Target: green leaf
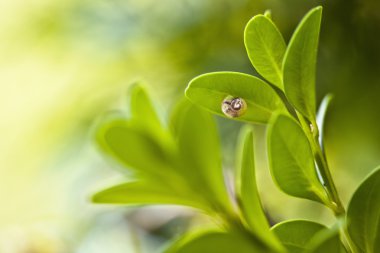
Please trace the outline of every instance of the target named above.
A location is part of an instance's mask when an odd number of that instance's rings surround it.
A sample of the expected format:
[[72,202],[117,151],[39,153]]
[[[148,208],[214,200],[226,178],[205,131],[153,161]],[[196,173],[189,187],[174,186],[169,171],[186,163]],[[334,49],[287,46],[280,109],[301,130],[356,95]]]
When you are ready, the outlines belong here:
[[257,15],[250,20],[245,28],[244,37],[245,45],[250,61],[260,75],[261,75],[267,80],[279,88],[283,90],[283,85],[282,62],[286,49],[286,45],[284,40],[276,25],[272,22],[270,18],[265,15]]
[[315,89],[315,84],[317,53],[319,33],[322,13],[322,7],[316,7],[309,12],[303,19],[298,26],[291,39],[284,57],[283,70],[283,77],[285,93],[291,104],[313,124],[315,121],[316,106]]
[[122,118],[114,118],[107,121],[102,122],[97,132],[96,137],[97,142],[103,152],[110,156],[124,166],[137,172],[148,173],[158,176],[164,174],[167,169],[171,167],[171,157],[169,143],[161,142],[142,128],[137,127],[131,122]]
[[320,105],[317,115],[317,125],[319,129],[319,142],[322,147],[324,146],[324,132],[325,119],[326,115],[331,103],[333,96],[332,94],[327,94],[323,99]]
[[319,232],[328,228],[318,223],[306,220],[289,220],[291,221],[286,221],[275,225],[272,230],[289,252],[294,253],[300,253],[304,252],[307,248],[307,246],[313,237]]
[[213,232],[203,233],[199,235],[192,236],[192,237],[181,240],[168,250],[164,253],[210,253],[214,252],[221,253],[229,253],[238,251],[240,253],[272,253],[267,248],[262,245],[254,238],[248,238],[247,235],[241,233],[223,232],[219,232],[215,231]]
[[347,213],[347,227],[349,235],[356,245],[358,253],[375,253],[379,251],[380,247],[380,166],[375,171],[363,181],[354,194],[350,202]]
[[144,87],[140,83],[136,83],[131,87],[130,92],[130,106],[131,120],[137,122],[141,126],[149,129],[154,132],[162,128],[160,120],[148,95]]
[[135,83],[129,91],[130,116],[128,119],[120,113],[109,113],[99,124],[96,131],[96,140],[98,145],[104,152],[122,165],[139,173],[146,173],[158,176],[164,174],[167,169],[172,165],[172,160],[174,153],[174,147],[171,138],[163,128],[146,91],[140,83]]
[[305,250],[305,253],[346,253],[346,252],[343,245],[340,240],[339,230],[337,226],[335,228],[323,230],[319,232],[312,238],[307,246],[307,250]]
[[243,217],[249,229],[259,238],[275,249],[283,252],[283,247],[274,235],[269,229],[270,228],[265,214],[263,210],[257,187],[255,171],[254,146],[253,141],[253,131],[249,128],[242,129],[240,140],[240,148],[238,151],[238,156],[242,156],[240,160],[236,186],[237,197]]
[[268,153],[272,177],[282,191],[293,196],[318,201],[322,203],[328,203],[324,188],[319,181],[316,171],[312,151],[307,138],[300,126],[296,121],[284,115],[278,115],[270,126],[268,132]]
[[92,201],[96,203],[117,204],[135,205],[146,204],[168,204],[189,206],[205,210],[208,210],[206,203],[199,198],[194,198],[194,196],[188,196],[181,193],[170,188],[167,183],[165,185],[161,182],[158,184],[154,182],[144,181],[136,181],[134,182],[127,182],[104,190],[97,193],[93,196]]
[[285,110],[285,108],[275,91],[266,83],[256,77],[241,73],[233,72],[216,72],[202,75],[195,78],[190,82],[186,90],[186,96],[195,104],[203,107],[207,110],[218,115],[226,117],[222,111],[221,108],[224,99],[230,96],[235,98],[238,97],[244,99],[247,105],[248,106],[244,114],[234,119],[251,122],[265,123],[268,122],[273,112],[280,110]]
[[178,167],[182,170],[187,180],[192,182],[193,189],[197,189],[201,194],[208,195],[210,201],[217,201],[218,204],[232,210],[225,185],[221,162],[221,155],[220,144],[215,121],[211,114],[197,107],[185,99],[177,107],[172,114],[171,125],[176,141],[179,150],[181,163]]

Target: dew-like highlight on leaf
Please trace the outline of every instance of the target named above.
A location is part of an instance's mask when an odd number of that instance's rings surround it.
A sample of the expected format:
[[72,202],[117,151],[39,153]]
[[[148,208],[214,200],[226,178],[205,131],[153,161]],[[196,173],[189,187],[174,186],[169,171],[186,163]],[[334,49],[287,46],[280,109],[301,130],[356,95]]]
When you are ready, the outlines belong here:
[[227,96],[223,101],[221,107],[222,112],[228,117],[233,118],[238,117],[244,114],[247,108],[247,105],[244,99],[237,97]]
[[310,129],[313,134],[314,132],[314,125],[313,124],[309,124]]

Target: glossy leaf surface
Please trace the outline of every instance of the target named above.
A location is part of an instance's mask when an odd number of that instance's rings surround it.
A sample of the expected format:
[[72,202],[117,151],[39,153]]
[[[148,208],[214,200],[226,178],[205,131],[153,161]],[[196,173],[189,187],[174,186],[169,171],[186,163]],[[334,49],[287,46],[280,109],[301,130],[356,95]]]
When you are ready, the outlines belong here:
[[325,123],[325,119],[332,100],[333,100],[333,95],[331,94],[327,94],[323,99],[318,110],[317,117],[317,125],[319,129],[319,142],[322,147],[324,146],[324,141]]
[[255,15],[248,23],[245,29],[244,38],[245,45],[250,61],[260,75],[273,84],[283,90],[282,71],[282,63],[286,48],[285,42],[280,32],[271,19],[264,15]]
[[283,77],[285,93],[291,103],[296,109],[313,123],[315,122],[316,105],[315,86],[317,52],[320,26],[322,11],[322,7],[317,7],[308,12],[298,26],[291,39],[284,57],[283,70]]
[[347,221],[348,231],[357,248],[358,253],[375,253],[379,251],[380,247],[380,167],[378,167],[370,176],[366,178],[356,191],[353,196],[349,205],[347,213]]
[[286,221],[278,224],[273,227],[272,230],[283,244],[287,248],[288,252],[295,253],[303,253],[307,248],[307,246],[311,239],[319,232],[327,228],[321,224],[310,221],[304,220],[292,220],[290,221]]
[[316,171],[312,151],[307,138],[303,131],[297,122],[289,117],[284,115],[278,115],[274,120],[268,131],[268,153],[272,177],[282,191],[290,195],[297,197],[304,198],[324,203],[325,193],[324,189],[319,180]]

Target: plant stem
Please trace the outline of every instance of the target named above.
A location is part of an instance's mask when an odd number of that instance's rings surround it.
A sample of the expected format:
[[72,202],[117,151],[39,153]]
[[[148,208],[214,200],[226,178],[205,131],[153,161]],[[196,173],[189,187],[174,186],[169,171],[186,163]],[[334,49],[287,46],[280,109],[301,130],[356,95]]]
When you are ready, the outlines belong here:
[[[319,142],[319,138],[318,127],[315,123],[310,125],[306,119],[301,115],[297,112],[298,119],[308,138],[313,152],[318,171],[322,179],[322,183],[324,186],[331,202],[332,203],[328,203],[329,206],[333,211],[337,219],[345,216],[346,212],[340,198],[333,179],[328,165],[326,155],[324,150]],[[346,249],[350,253],[356,253],[358,252],[348,233],[346,226],[344,226],[340,231],[340,233]]]
[[318,138],[319,137],[317,125],[315,123],[309,124],[307,120],[303,116],[297,112],[297,115],[303,129],[309,140],[317,167],[319,173],[323,182],[321,182],[324,186],[329,197],[331,203],[325,203],[332,209],[334,213],[337,217],[344,214],[345,210],[340,199],[335,185],[330,171],[328,166],[326,156],[319,143]]
[[333,207],[333,210],[336,216],[344,215],[345,211],[345,210],[340,199],[335,185],[330,171],[326,160],[326,157],[321,149],[321,148],[317,142],[314,142],[315,148],[315,159],[318,169],[323,180],[324,185],[326,188],[331,198]]
[[[310,122],[301,115],[298,111],[293,109],[286,97],[281,91],[280,93],[282,101],[288,110],[289,114],[293,116],[301,125],[309,141],[314,157],[318,172],[322,180],[321,180],[330,201],[329,203],[325,203],[334,213],[335,217],[338,219],[345,216],[346,212],[344,207],[341,201],[337,190],[330,171],[327,161],[325,150],[322,145],[319,141],[319,132],[318,125],[314,122]],[[340,233],[346,249],[350,253],[359,253],[355,245],[351,239],[348,233],[346,226],[340,230]]]
[[320,182],[324,185],[327,194],[330,200],[330,203],[326,203],[333,211],[336,217],[345,214],[345,210],[340,199],[328,166],[327,160],[324,151],[319,142],[319,132],[317,124],[314,122],[309,123],[307,119],[296,110],[292,107],[288,105],[291,105],[282,91],[276,90],[280,97],[282,101],[288,110],[290,115],[296,118],[301,125],[308,139],[313,152],[314,158],[317,165],[317,169],[321,177],[323,182]]

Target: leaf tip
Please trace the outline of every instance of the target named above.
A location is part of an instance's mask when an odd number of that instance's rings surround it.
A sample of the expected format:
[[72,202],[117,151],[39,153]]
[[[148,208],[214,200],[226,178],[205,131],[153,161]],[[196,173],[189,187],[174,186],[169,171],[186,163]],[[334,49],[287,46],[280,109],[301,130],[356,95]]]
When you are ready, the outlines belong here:
[[189,81],[184,93],[187,98],[191,101],[192,101],[192,93],[191,95],[192,88],[194,88],[199,83],[198,80],[212,73],[205,73],[207,74],[202,74],[197,76],[193,78]]
[[318,6],[316,7],[309,11],[311,12],[307,13],[310,15],[308,16],[313,15],[314,15],[314,14],[319,16],[320,17],[321,17],[323,9],[323,8],[322,6]]
[[190,98],[189,96],[190,92],[191,86],[193,82],[194,79],[192,79],[188,84],[186,88],[185,89],[184,94],[189,100]]
[[101,195],[103,194],[97,193],[93,194],[92,196],[90,196],[89,200],[90,198],[90,202],[95,203],[102,203],[102,199]]
[[264,16],[270,19],[272,19],[272,11],[269,9],[264,12]]

